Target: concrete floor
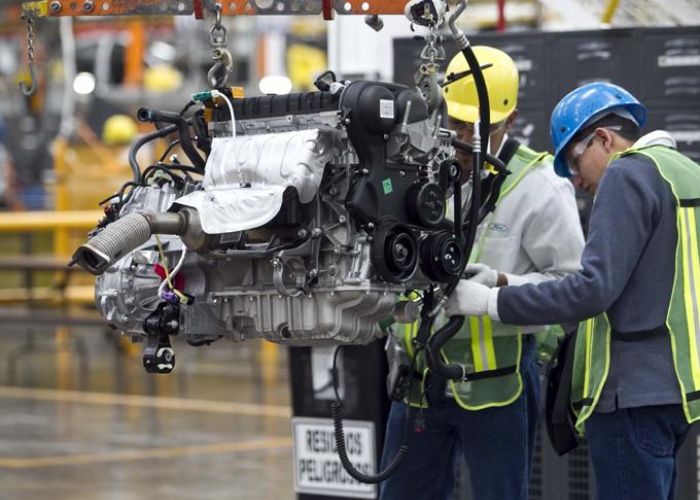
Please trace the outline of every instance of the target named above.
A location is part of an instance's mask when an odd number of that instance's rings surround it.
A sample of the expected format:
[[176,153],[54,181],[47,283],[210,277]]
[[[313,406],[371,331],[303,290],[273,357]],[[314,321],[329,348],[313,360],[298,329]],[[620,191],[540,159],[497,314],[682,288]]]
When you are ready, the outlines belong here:
[[140,365],[140,353],[98,329],[73,329],[69,335],[61,334],[57,340],[53,330],[0,327],[0,500],[24,500],[46,498],[54,500],[239,499],[293,499],[289,397],[284,350],[263,353],[260,343],[233,344],[225,341],[203,349],[176,344],[177,365],[173,375],[145,375]]

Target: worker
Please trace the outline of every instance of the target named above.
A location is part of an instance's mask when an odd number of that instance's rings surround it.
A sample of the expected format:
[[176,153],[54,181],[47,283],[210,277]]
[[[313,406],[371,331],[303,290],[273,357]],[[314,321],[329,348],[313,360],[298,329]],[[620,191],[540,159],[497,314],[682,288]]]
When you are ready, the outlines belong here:
[[[524,329],[504,325],[470,316],[456,337],[443,350],[449,362],[463,364],[471,375],[477,374],[478,380],[466,382],[438,380],[432,376],[423,377],[425,362],[422,354],[415,360],[417,376],[406,402],[392,402],[382,459],[383,467],[394,457],[405,436],[410,450],[398,470],[381,485],[380,499],[414,500],[447,498],[453,488],[455,469],[461,452],[469,468],[474,497],[480,500],[527,499],[528,482],[538,416],[540,385],[533,333],[543,329],[537,326]],[[507,135],[517,117],[519,77],[514,61],[505,53],[490,46],[473,47],[483,72],[489,94],[491,128],[490,133],[490,150],[503,161],[511,172],[503,184],[496,207],[479,226],[471,263],[466,270],[487,287],[539,282],[559,278],[578,269],[583,240],[572,184],[554,174],[550,154],[536,152]],[[462,141],[471,142],[474,124],[478,118],[478,100],[474,80],[463,55],[459,53],[448,65],[444,90],[450,126]],[[418,324],[406,325],[405,337],[406,349],[412,355],[411,338],[418,332]],[[471,156],[466,155],[457,157],[465,171],[471,171]],[[482,189],[487,190],[494,175],[482,181]],[[406,422],[415,421],[405,432]],[[472,189],[465,183],[464,191]]]
[[474,281],[462,280],[447,304],[448,314],[487,314],[493,319],[512,325],[521,325],[588,320],[579,327],[575,343],[571,404],[577,414],[576,429],[586,436],[591,455],[599,499],[671,499],[674,495],[676,472],[675,456],[692,422],[700,418],[699,304],[697,294],[700,271],[699,246],[700,166],[675,150],[675,141],[664,130],[641,135],[647,109],[627,90],[609,83],[594,82],[573,90],[558,103],[551,116],[551,135],[555,149],[555,169],[559,175],[571,178],[575,185],[595,195],[581,270],[559,281],[492,290]]
[[138,127],[134,119],[127,115],[123,114],[114,114],[105,121],[102,131],[102,140],[105,145],[112,146],[129,145],[134,139],[138,133]]

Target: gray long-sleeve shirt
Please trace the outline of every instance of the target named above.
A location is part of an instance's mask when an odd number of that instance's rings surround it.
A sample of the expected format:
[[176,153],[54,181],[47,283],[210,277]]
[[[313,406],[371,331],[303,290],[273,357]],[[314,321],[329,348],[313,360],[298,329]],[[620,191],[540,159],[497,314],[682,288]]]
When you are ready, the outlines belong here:
[[[648,330],[664,324],[672,291],[675,263],[675,251],[677,238],[675,201],[669,185],[661,177],[651,160],[641,155],[630,155],[611,163],[601,179],[592,210],[590,230],[582,258],[582,270],[557,281],[540,284],[503,288],[498,293],[498,313],[502,322],[513,324],[558,323],[583,320],[606,311],[613,330],[624,332]],[[612,411],[617,408],[679,403],[681,399],[673,365],[669,338],[664,336],[631,342],[612,341],[609,375],[599,402],[598,411]]]

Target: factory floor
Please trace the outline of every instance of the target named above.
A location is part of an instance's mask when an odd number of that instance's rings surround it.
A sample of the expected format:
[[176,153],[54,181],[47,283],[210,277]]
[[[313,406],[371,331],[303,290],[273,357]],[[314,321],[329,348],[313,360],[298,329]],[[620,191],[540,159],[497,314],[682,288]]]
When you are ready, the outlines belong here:
[[148,375],[142,370],[140,348],[99,327],[74,328],[68,331],[45,327],[0,326],[0,500],[34,500],[45,497],[52,500],[245,499],[295,499],[293,490],[288,380],[285,349],[272,350],[253,340],[239,345],[225,340],[200,349],[176,342],[177,367],[171,375]]

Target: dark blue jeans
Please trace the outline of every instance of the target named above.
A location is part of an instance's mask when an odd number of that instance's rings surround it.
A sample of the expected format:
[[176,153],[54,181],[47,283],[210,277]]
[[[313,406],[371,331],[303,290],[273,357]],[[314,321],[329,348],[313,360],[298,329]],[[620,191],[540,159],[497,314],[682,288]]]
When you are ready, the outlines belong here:
[[598,500],[673,500],[676,480],[676,454],[689,429],[681,405],[661,405],[635,408],[619,409],[610,413],[594,413],[586,422],[585,429],[596,479],[597,496]]
[[[539,396],[540,390],[539,371],[534,354],[534,345],[529,342],[524,346],[521,370],[523,381],[523,393],[515,402],[507,406],[474,411],[465,411],[450,398],[438,405],[432,405],[424,411],[425,427],[424,432],[415,432],[412,426],[406,429],[409,451],[397,472],[380,485],[380,500],[440,500],[448,498],[454,486],[455,469],[459,452],[463,454],[469,469],[474,498],[480,500],[523,500],[527,498],[528,482],[539,410]],[[417,412],[404,404],[393,402],[389,416],[382,459],[382,470],[395,455],[403,439],[407,411]]]

